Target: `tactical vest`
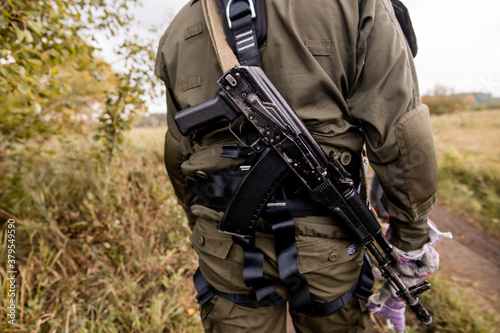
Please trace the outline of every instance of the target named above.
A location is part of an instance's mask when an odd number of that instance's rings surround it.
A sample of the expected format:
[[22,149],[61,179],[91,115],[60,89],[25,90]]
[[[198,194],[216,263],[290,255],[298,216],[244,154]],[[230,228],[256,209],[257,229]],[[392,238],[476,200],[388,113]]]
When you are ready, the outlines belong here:
[[[315,215],[329,215],[328,211],[311,201],[295,187],[293,180],[275,191],[273,198],[264,213],[266,220],[270,221],[275,240],[278,266],[285,269],[280,269],[280,277],[282,284],[291,291],[293,308],[298,312],[313,316],[321,316],[330,315],[345,305],[353,295],[365,300],[372,294],[373,278],[369,261],[365,258],[361,275],[348,291],[333,301],[326,303],[320,303],[312,300],[306,279],[300,274],[297,263],[297,247],[295,243],[295,230],[293,217]],[[261,67],[258,45],[266,39],[266,5],[264,0],[225,0],[218,3],[228,43],[242,65]],[[203,305],[216,295],[246,307],[260,307],[285,302],[276,292],[271,282],[264,277],[263,272],[264,255],[255,245],[255,237],[245,238],[234,236],[233,241],[244,249],[243,277],[246,285],[255,291],[250,295],[230,294],[218,290],[209,284],[198,269],[194,277],[195,286],[198,292],[197,298]],[[244,174],[245,169],[231,168],[231,169],[203,175],[198,183],[198,189],[206,188],[210,184],[211,191],[209,200],[197,203],[219,211],[225,210],[231,196]],[[237,144],[225,144],[220,158],[246,159],[245,163],[252,164],[248,157],[253,155],[251,147],[243,147]],[[360,163],[351,163],[351,156],[345,165],[355,165],[354,169],[349,170],[356,176]],[[246,140],[252,142],[252,137]],[[359,176],[355,179],[359,183]]]

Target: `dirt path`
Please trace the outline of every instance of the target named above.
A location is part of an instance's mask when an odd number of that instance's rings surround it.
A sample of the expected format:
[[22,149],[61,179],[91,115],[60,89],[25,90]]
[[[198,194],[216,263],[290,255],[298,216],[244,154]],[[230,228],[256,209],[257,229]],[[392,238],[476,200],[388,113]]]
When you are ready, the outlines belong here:
[[465,217],[454,213],[450,209],[437,205],[430,214],[430,218],[436,223],[441,231],[452,231],[454,240],[445,240],[436,247],[441,259],[439,274],[441,278],[459,287],[465,292],[484,297],[486,301],[500,310],[500,238],[490,234]]
[[[467,218],[452,212],[449,208],[437,205],[432,211],[429,216],[443,233],[449,231],[455,236],[452,240],[444,239],[436,248],[440,255],[440,268],[437,274],[445,281],[465,294],[474,295],[473,299],[477,301],[477,305],[489,310],[493,305],[500,313],[500,238],[492,235]],[[293,325],[289,319],[287,333],[294,333]]]

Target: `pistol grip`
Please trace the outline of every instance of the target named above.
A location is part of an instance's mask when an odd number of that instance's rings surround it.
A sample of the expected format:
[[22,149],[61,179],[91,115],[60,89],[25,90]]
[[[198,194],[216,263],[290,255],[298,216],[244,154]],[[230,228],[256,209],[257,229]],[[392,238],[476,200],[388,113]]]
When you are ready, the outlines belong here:
[[223,92],[219,90],[215,97],[207,101],[185,109],[177,113],[174,117],[176,123],[179,130],[182,135],[187,136],[192,131],[200,127],[222,119],[226,119],[231,122],[238,117],[241,113],[226,96]]

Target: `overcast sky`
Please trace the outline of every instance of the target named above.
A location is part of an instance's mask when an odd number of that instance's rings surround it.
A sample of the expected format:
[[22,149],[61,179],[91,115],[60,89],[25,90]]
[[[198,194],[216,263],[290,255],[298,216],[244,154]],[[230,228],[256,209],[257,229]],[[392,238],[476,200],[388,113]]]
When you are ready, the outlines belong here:
[[[442,85],[452,89],[456,92],[485,92],[500,97],[500,1],[494,0],[403,0],[404,4],[408,7],[417,36],[419,48],[418,54],[415,60],[419,78],[420,89],[422,94],[431,92],[435,85]],[[144,6],[135,11],[136,17],[146,25],[154,25],[159,28],[154,38],[158,40],[169,21],[168,17],[175,15],[189,0],[143,0]],[[152,108],[151,112],[164,112],[165,106],[160,103]]]

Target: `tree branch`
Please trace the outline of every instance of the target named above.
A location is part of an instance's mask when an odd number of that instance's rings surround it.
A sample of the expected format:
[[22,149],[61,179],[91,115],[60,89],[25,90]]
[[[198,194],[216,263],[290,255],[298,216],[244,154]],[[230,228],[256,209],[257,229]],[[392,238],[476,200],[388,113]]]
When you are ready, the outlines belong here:
[[[80,92],[89,85],[97,80],[97,78],[93,78],[93,79],[83,85],[77,90],[67,95],[60,100],[48,106],[39,113],[31,116],[22,123],[20,124],[0,142],[0,154],[4,151],[7,143],[19,132],[26,126],[34,122],[38,118],[44,115],[58,106],[69,100],[70,98],[74,96]],[[119,59],[118,59],[110,64],[110,66],[127,58],[125,56]],[[98,74],[105,69],[101,69],[97,71],[97,75]]]
[[3,2],[0,6],[0,10],[2,10],[7,7],[8,3],[6,0],[4,1]]
[[0,154],[4,151],[7,143],[19,132],[26,126],[34,122],[38,118],[46,114],[53,109],[58,106],[64,103],[76,95],[93,82],[98,79],[94,78],[83,85],[77,90],[67,95],[60,100],[55,102],[48,106],[40,112],[29,117],[22,123],[20,124],[0,142]]

